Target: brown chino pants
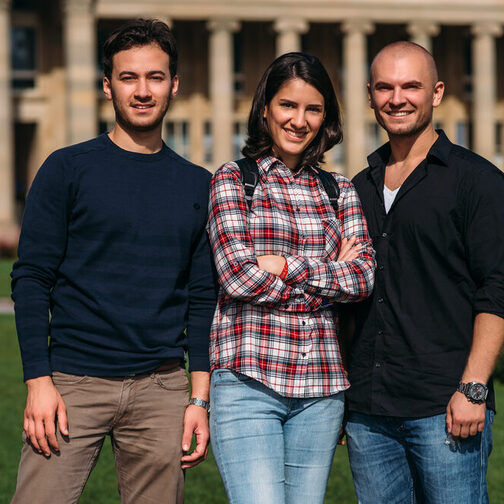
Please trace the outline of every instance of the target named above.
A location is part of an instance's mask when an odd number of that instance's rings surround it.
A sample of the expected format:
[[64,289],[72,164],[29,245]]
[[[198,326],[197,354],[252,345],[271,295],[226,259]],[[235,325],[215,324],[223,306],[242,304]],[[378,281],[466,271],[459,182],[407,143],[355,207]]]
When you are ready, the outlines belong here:
[[106,435],[110,434],[114,453],[119,489],[122,504],[179,504],[183,502],[184,478],[180,460],[182,453],[181,445],[184,412],[188,401],[188,384],[184,369],[175,367],[169,370],[123,378],[110,379],[54,373],[53,380],[66,405],[69,424],[69,438],[65,440],[58,432],[59,454],[54,453],[48,458],[36,452],[25,438],[20,462],[16,492],[12,502],[16,504],[70,504],[77,503],[90,473],[96,462]]

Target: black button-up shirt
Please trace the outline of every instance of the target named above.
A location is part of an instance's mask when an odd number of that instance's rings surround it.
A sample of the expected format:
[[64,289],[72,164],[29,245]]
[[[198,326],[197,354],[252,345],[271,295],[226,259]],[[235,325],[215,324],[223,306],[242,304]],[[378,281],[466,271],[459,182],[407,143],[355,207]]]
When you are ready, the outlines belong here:
[[[406,417],[423,417],[443,413],[461,378],[471,346],[474,318],[477,313],[485,312],[504,317],[504,174],[489,162],[464,148],[452,144],[440,130],[439,137],[426,157],[404,181],[387,215],[384,208],[383,193],[385,168],[390,156],[390,147],[387,143],[368,157],[369,167],[357,175],[353,181],[359,194],[376,253],[377,267],[374,294],[365,301],[356,305],[356,331],[353,341],[350,364],[350,388],[347,392],[349,410],[367,414]],[[494,409],[493,395],[491,391],[487,405]]]

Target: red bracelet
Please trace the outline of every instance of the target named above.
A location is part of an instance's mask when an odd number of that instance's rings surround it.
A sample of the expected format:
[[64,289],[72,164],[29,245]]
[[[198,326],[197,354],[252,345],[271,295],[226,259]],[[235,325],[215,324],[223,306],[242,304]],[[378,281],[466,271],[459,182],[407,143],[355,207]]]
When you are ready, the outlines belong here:
[[285,280],[288,274],[288,267],[287,262],[286,260],[283,268],[282,271],[279,276],[280,279]]

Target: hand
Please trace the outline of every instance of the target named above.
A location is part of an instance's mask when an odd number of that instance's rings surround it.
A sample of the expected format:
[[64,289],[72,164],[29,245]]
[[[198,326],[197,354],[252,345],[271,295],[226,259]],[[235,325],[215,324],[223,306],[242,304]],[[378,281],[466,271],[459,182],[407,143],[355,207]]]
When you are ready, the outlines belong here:
[[357,258],[361,250],[361,244],[356,242],[356,236],[354,235],[348,239],[343,237],[341,241],[341,245],[337,260],[338,261],[344,261],[348,262],[353,260]]
[[43,454],[48,457],[51,455],[51,448],[56,451],[60,451],[56,436],[56,420],[59,427],[60,431],[64,436],[68,436],[68,424],[65,404],[60,394],[54,385],[50,376],[44,376],[32,379],[26,381],[28,391],[24,416],[24,430],[32,445],[38,452]]
[[283,256],[273,255],[265,255],[261,256],[257,256],[257,259],[259,268],[277,276],[280,276],[284,267],[286,260]]
[[205,460],[208,450],[209,437],[208,414],[203,407],[195,405],[189,405],[186,409],[184,420],[184,430],[182,438],[182,448],[185,453],[190,449],[193,432],[196,438],[196,446],[192,453],[183,455],[181,459],[182,465],[182,469],[193,467]]
[[342,425],[340,432],[337,444],[343,446],[347,445],[346,444],[346,439],[345,441],[346,434],[343,426]]
[[485,424],[486,404],[474,404],[469,401],[464,394],[457,391],[452,396],[447,406],[446,421],[448,431],[452,436],[457,437],[465,438],[476,435],[478,432],[482,432]]

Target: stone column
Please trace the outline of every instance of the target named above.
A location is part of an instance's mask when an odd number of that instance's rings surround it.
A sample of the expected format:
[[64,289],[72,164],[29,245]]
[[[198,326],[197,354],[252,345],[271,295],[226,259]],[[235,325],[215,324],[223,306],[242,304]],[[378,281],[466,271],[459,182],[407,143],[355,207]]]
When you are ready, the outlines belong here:
[[64,36],[65,64],[67,72],[67,142],[71,144],[83,141],[94,137],[97,132],[96,44],[95,21],[93,13],[93,0],[65,0],[63,5],[64,9]]
[[210,96],[211,103],[213,164],[215,168],[232,159],[233,113],[234,102],[233,47],[233,33],[240,28],[240,23],[234,20],[221,19],[208,21],[207,27],[210,31],[209,50]]
[[278,33],[276,41],[276,55],[278,56],[290,52],[297,52],[301,50],[301,35],[307,32],[309,28],[309,24],[303,19],[291,18],[280,18],[274,24],[274,30]]
[[345,136],[344,144],[345,152],[345,170],[347,177],[351,178],[366,166],[366,158],[369,153],[366,150],[366,120],[368,103],[367,96],[368,68],[366,44],[366,35],[373,32],[374,27],[371,23],[361,20],[352,20],[342,24],[342,30],[345,34],[343,42],[344,84],[344,114]]
[[473,148],[477,153],[495,163],[495,120],[497,67],[496,54],[496,44],[495,37],[502,36],[502,27],[497,23],[488,22],[473,25],[471,30],[474,37],[472,45],[473,77]]
[[434,23],[430,22],[423,22],[419,21],[410,23],[407,27],[407,33],[411,36],[410,41],[416,43],[423,47],[430,52],[432,51],[432,37],[438,36],[440,29],[438,25]]
[[[11,88],[11,53],[10,36],[11,32],[10,13],[11,0],[0,0],[0,232],[2,236],[14,222],[14,183],[15,173],[13,149],[13,118]],[[0,235],[0,245],[3,239]]]
[[[188,106],[190,113],[190,158],[193,163],[204,166],[205,162],[205,147],[204,143],[205,131],[205,123],[207,108],[207,102],[204,96],[200,93],[196,93],[191,96]],[[213,171],[218,167],[212,166]]]

